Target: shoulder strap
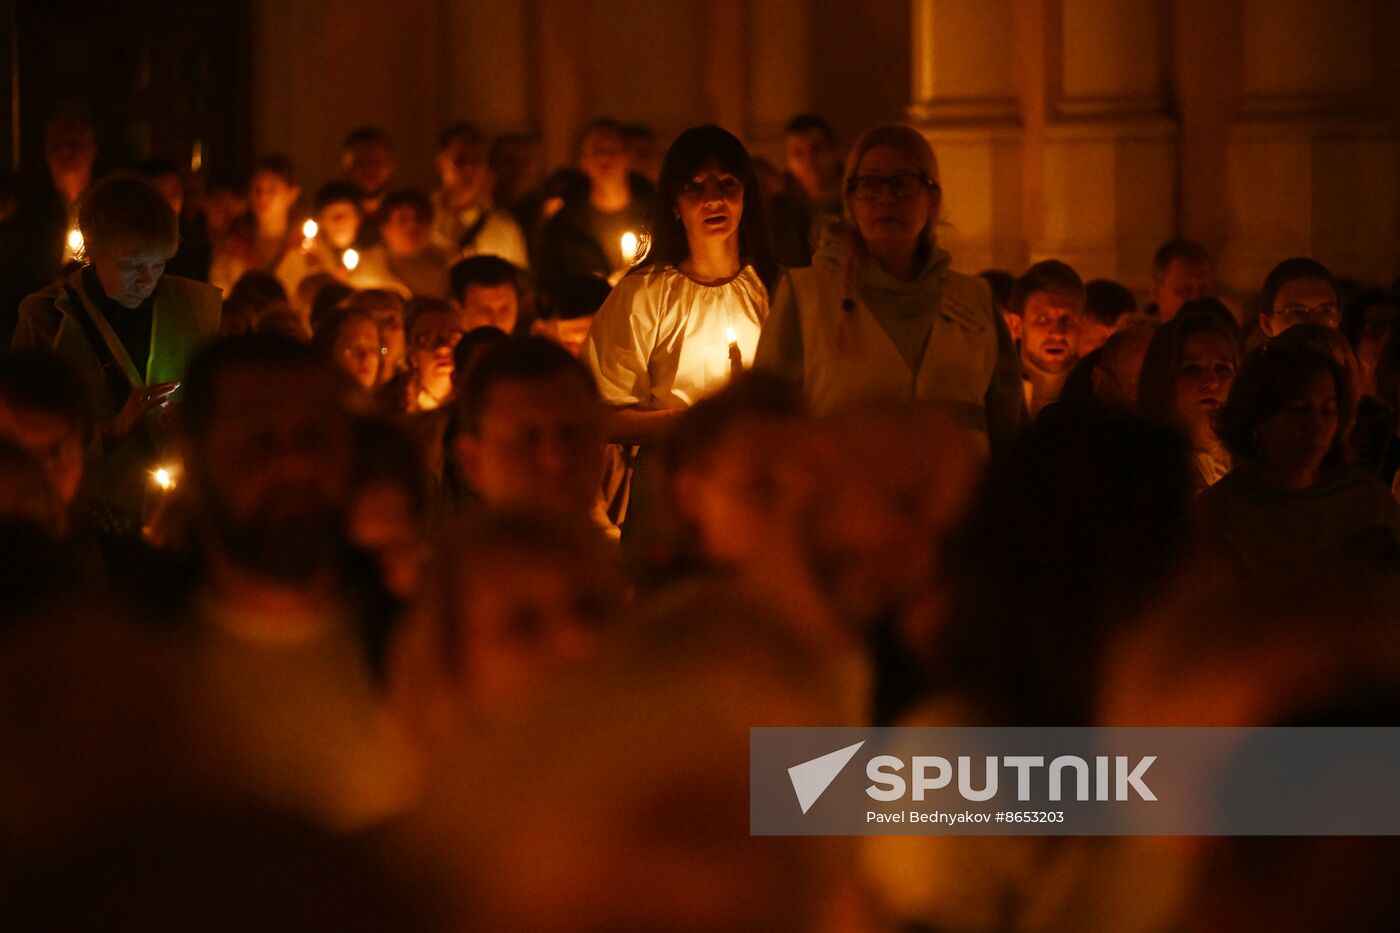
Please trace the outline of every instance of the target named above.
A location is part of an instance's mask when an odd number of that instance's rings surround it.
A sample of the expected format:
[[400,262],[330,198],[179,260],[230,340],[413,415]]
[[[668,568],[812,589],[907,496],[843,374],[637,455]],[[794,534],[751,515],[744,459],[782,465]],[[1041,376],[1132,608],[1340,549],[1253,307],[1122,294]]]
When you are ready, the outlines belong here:
[[466,229],[458,241],[458,248],[463,251],[472,246],[483,230],[490,217],[490,210],[482,210],[479,217],[471,226]]
[[93,320],[80,296],[71,283],[65,283],[63,288],[72,312],[70,316],[81,328],[101,367],[104,378],[119,404],[125,401],[133,388],[126,374]]

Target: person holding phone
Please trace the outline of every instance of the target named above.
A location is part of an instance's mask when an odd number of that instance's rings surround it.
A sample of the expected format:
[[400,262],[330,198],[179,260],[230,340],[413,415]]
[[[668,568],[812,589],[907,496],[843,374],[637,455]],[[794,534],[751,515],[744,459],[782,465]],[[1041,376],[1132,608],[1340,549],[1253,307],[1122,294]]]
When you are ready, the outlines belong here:
[[73,364],[81,375],[99,429],[88,453],[90,485],[94,494],[133,517],[141,514],[149,479],[172,423],[174,402],[189,358],[218,331],[221,308],[220,290],[210,285],[163,274],[166,263],[178,248],[178,220],[166,199],[149,183],[133,176],[113,176],[94,185],[83,199],[78,214],[85,264],[66,278],[23,300],[12,344],[15,349],[48,348]]

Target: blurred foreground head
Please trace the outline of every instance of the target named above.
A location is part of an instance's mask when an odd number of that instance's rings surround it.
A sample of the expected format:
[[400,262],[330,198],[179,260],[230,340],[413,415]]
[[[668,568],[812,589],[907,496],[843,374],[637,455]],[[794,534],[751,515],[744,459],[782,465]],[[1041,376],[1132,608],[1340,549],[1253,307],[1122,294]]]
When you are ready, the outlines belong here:
[[1086,725],[1105,635],[1142,611],[1173,577],[1187,542],[1190,491],[1185,444],[1175,433],[1122,414],[1090,411],[1036,422],[993,469],[967,521],[953,537],[939,571],[948,600],[932,635],[934,665],[945,674],[944,683],[1004,725]]
[[460,422],[456,453],[468,483],[490,508],[540,508],[586,517],[594,506],[604,463],[604,410],[589,372],[568,351],[543,337],[521,337],[497,342],[484,351],[468,375],[461,391]]
[[233,568],[246,577],[290,587],[306,586],[330,571],[342,545],[350,466],[351,420],[342,402],[342,379],[331,363],[303,344],[271,335],[247,335],[220,339],[193,362],[186,381],[184,463],[206,557],[216,564]]
[[519,511],[495,511],[469,518],[443,530],[413,617],[396,646],[393,677],[396,692],[432,702],[443,698],[453,709],[448,729],[474,729],[508,715],[534,698],[556,675],[592,657],[598,637],[612,625],[623,603],[624,587],[614,551],[599,530],[580,518]]
[[[1098,724],[1125,727],[1395,726],[1400,723],[1400,637],[1392,621],[1400,601],[1400,580],[1394,570],[1296,573],[1288,581],[1247,582],[1200,567],[1188,584],[1114,639],[1098,699]],[[1392,930],[1400,920],[1400,900],[1388,876],[1400,852],[1393,837],[1223,837],[1149,840],[1145,857],[1156,859],[1170,848],[1186,849],[1186,892],[1175,929],[1197,932],[1281,930]],[[1249,791],[1229,783],[1229,758],[1218,763],[1224,798],[1237,800]],[[1357,778],[1340,762],[1342,780]]]
[[693,587],[639,610],[599,642],[596,660],[558,677],[498,728],[458,747],[454,767],[444,768],[405,830],[403,860],[436,872],[463,917],[496,931],[790,931],[866,929],[851,923],[822,927],[851,881],[849,840],[750,837],[748,833],[748,726],[828,724],[835,715],[821,662],[804,643],[771,625],[769,616],[734,591]]

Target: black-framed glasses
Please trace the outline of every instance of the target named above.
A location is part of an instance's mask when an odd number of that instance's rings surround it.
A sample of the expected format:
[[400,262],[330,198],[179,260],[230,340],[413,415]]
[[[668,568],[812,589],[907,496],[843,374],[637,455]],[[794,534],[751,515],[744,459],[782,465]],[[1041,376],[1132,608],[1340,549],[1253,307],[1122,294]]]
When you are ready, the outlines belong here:
[[922,174],[912,173],[902,173],[887,176],[873,175],[860,175],[852,177],[848,183],[848,191],[851,197],[857,200],[877,200],[886,189],[896,200],[906,200],[914,198],[922,192],[938,189],[937,184],[930,178]]
[[1336,322],[1339,318],[1339,307],[1334,303],[1325,303],[1315,306],[1310,306],[1299,304],[1290,304],[1278,309],[1277,314],[1284,319],[1297,323],[1322,322]]
[[436,349],[440,347],[455,348],[463,336],[463,332],[455,330],[444,332],[424,332],[413,336],[413,342],[416,347],[423,350]]

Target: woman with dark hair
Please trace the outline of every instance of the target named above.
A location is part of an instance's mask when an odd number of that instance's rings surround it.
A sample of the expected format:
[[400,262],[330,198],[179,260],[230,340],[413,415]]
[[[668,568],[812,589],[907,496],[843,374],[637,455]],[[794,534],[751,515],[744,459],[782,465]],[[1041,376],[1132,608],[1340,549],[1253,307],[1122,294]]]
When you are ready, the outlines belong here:
[[320,320],[311,340],[312,347],[346,373],[366,392],[372,391],[378,383],[379,371],[383,354],[378,325],[370,312],[362,308],[341,305],[329,310]]
[[782,279],[758,350],[757,365],[781,373],[800,386],[808,406],[818,415],[863,404],[919,400],[936,404],[958,424],[986,436],[992,449],[1005,448],[1026,413],[1020,364],[1005,320],[996,312],[986,281],[951,271],[949,254],[937,246],[934,230],[942,204],[936,157],[925,138],[908,126],[890,125],[871,129],[859,139],[846,163],[844,223],[833,224],[819,245],[810,268],[792,270]]
[[699,399],[721,389],[737,371],[752,361],[769,302],[765,280],[771,276],[761,198],[748,154],[740,140],[718,126],[708,125],[685,130],[669,149],[659,177],[657,214],[641,259],[616,287],[596,315],[580,356],[595,376],[603,399],[618,409],[613,439],[620,443],[649,444],[660,438],[670,420]]
[[1152,420],[1178,428],[1188,436],[1193,454],[1193,486],[1199,492],[1223,478],[1231,468],[1230,456],[1216,433],[1216,418],[1228,398],[1239,360],[1238,328],[1228,310],[1215,299],[1203,298],[1186,303],[1172,319],[1158,328],[1146,350],[1137,391],[1139,413]]
[[1321,562],[1340,559],[1396,561],[1400,507],[1375,478],[1347,462],[1344,426],[1352,421],[1354,402],[1346,369],[1310,340],[1282,338],[1250,353],[1240,370],[1219,421],[1219,435],[1235,460],[1235,469],[1198,499],[1206,532],[1244,573],[1267,576],[1307,571]]

